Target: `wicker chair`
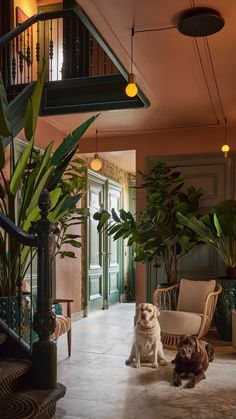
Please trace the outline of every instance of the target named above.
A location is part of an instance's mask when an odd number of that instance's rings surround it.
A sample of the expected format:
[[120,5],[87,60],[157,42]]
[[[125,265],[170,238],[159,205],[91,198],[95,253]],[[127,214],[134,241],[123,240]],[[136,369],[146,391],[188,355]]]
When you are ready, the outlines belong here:
[[[55,299],[53,302],[55,314],[56,314],[56,327],[51,339],[56,340],[62,335],[62,334],[67,333],[68,355],[70,358],[71,354],[71,302],[73,302],[73,300],[69,299]],[[66,302],[67,308],[66,314],[63,313],[62,305],[60,305]]]
[[203,338],[209,330],[214,313],[218,297],[222,290],[222,286],[214,280],[206,281],[194,281],[182,279],[179,283],[167,288],[163,288],[155,289],[153,295],[153,304],[158,306],[160,310],[160,315],[159,320],[161,328],[162,341],[164,348],[175,349],[177,345],[179,337],[185,335],[191,335],[199,338]]

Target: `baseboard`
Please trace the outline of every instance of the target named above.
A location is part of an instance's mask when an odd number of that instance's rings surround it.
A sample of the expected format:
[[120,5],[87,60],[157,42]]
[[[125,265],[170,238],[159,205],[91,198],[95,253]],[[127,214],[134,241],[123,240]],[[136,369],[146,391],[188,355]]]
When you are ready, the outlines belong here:
[[85,310],[81,310],[81,311],[73,313],[72,312],[71,320],[72,318],[72,322],[80,320],[85,317],[86,317],[86,315]]

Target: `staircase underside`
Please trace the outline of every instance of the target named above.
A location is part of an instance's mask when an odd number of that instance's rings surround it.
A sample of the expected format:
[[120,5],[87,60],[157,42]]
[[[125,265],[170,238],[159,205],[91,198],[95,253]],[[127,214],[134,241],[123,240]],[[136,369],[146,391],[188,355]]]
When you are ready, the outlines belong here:
[[116,75],[112,75],[80,78],[76,79],[69,79],[52,82],[46,82],[42,102],[41,115],[52,115],[90,112],[136,108],[145,108],[150,104],[142,93],[132,98],[128,97],[125,93],[125,89],[127,82],[121,74]]

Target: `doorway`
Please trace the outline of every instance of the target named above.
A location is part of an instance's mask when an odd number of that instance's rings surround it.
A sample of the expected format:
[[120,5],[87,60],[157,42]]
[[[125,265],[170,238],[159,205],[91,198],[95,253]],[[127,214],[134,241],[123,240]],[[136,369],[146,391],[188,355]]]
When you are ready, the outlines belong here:
[[87,290],[88,306],[89,310],[104,309],[108,308],[110,304],[116,303],[120,301],[123,290],[123,259],[122,255],[123,245],[122,241],[113,241],[112,236],[107,236],[104,232],[100,233],[97,232],[97,221],[93,219],[94,212],[104,209],[110,211],[112,207],[119,211],[121,207],[122,190],[121,185],[99,174],[88,171],[88,182],[87,186],[88,196],[88,205],[90,212],[87,235],[88,239],[87,252],[87,261],[88,265],[87,280]]

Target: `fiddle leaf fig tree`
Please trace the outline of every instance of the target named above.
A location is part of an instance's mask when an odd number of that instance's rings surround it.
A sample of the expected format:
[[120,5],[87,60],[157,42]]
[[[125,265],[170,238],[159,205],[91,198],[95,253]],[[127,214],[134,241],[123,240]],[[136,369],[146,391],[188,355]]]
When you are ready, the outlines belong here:
[[189,217],[190,216],[196,214],[199,204],[200,191],[191,186],[184,192],[184,181],[185,177],[174,167],[169,167],[164,163],[160,162],[156,162],[148,173],[140,173],[142,184],[138,187],[144,189],[146,196],[146,207],[137,213],[135,218],[129,211],[122,209],[118,212],[112,209],[110,213],[104,210],[94,214],[94,218],[98,221],[98,231],[104,231],[109,235],[113,235],[113,241],[121,238],[128,239],[127,246],[135,246],[135,262],[147,262],[154,261],[155,266],[159,267],[163,265],[168,282],[171,284],[177,282],[177,264],[179,259],[185,254],[191,250],[196,243],[196,236],[194,232],[184,225],[179,223],[177,219],[177,213],[181,213]]
[[[42,154],[34,145],[35,133],[44,82],[45,62],[43,66],[30,99],[27,106],[25,118],[25,137],[28,142],[24,151],[16,163],[14,159],[14,152],[12,161],[13,169],[9,179],[4,172],[5,163],[5,151],[0,139],[0,211],[25,232],[30,232],[31,223],[37,220],[40,216],[38,201],[40,194],[45,188],[49,190],[52,202],[52,206],[49,216],[50,221],[57,224],[58,235],[55,242],[54,255],[59,254],[63,256],[75,258],[75,253],[67,249],[63,251],[63,244],[76,248],[80,247],[80,235],[71,233],[70,228],[83,222],[89,211],[78,207],[78,203],[85,191],[85,177],[86,167],[83,161],[76,156],[80,139],[99,115],[92,116],[63,140],[53,153],[54,141],[50,142]],[[28,265],[29,247],[21,245],[20,258],[17,244],[12,240],[8,240],[4,232],[0,230],[0,266],[5,268],[0,270],[0,295],[15,295],[17,282],[23,279]],[[9,113],[9,108],[2,80],[0,77],[0,135],[2,139],[11,136],[13,142],[13,135]]]

